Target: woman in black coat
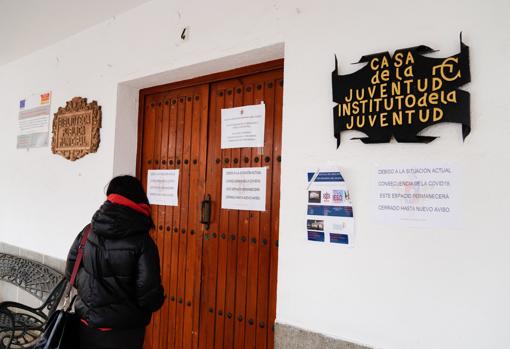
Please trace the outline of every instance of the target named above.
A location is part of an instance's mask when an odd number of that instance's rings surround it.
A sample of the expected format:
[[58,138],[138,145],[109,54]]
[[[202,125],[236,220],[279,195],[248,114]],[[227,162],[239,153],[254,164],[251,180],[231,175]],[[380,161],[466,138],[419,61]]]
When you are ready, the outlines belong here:
[[[141,349],[143,345],[145,328],[150,322],[152,313],[159,309],[164,301],[164,292],[161,283],[159,257],[157,247],[148,233],[153,226],[147,197],[141,184],[136,178],[129,176],[121,176],[112,179],[107,190],[107,199],[92,218],[91,231],[84,249],[83,259],[77,275],[75,284],[78,294],[75,304],[75,309],[81,320],[80,333],[80,348],[85,349]],[[67,259],[66,275],[69,279],[72,272],[80,241],[86,227],[78,236],[74,242]]]

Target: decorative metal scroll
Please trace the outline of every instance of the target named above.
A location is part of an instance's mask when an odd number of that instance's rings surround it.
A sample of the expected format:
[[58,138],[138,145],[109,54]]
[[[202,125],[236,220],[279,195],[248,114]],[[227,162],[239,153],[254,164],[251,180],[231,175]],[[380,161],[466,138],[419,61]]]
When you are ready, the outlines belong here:
[[40,263],[23,258],[7,254],[0,253],[0,280],[2,280],[18,286],[42,301],[46,300],[51,292],[59,283],[63,277],[59,272],[47,266]]

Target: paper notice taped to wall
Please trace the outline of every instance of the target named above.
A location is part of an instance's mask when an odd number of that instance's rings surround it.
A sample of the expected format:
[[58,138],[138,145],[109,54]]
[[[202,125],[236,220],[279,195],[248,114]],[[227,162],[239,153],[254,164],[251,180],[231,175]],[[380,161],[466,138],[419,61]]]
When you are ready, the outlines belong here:
[[18,123],[17,148],[20,149],[26,149],[40,147],[45,147],[49,145],[49,128],[51,109],[51,92],[46,92],[40,94],[32,95],[26,98],[20,100],[19,104]]
[[404,163],[400,164],[389,164],[374,168],[374,182],[375,190],[373,199],[373,213],[379,224],[390,224],[408,227],[428,228],[433,227],[441,228],[448,227],[457,227],[461,221],[460,217],[459,178],[457,165],[446,163]]
[[306,227],[307,235],[309,241],[325,242],[352,246],[354,241],[354,222],[351,195],[339,170],[311,170],[307,172],[308,185],[307,190],[307,223]]

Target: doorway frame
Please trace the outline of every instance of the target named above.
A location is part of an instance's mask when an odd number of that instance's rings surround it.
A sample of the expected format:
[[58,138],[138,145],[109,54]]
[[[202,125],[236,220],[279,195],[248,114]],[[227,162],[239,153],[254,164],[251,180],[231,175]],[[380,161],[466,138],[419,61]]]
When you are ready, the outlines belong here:
[[[151,87],[139,89],[138,121],[136,155],[136,175],[140,180],[143,176],[143,161],[145,113],[147,96],[167,93],[171,91],[188,88],[201,85],[209,85],[209,92],[213,83],[236,79],[241,79],[246,76],[280,70],[284,73],[284,58],[281,58],[261,63],[253,64],[238,68],[213,73],[189,79],[169,83]],[[207,132],[209,135],[210,120],[208,114]],[[206,103],[211,103],[211,95]],[[278,267],[276,264],[276,275],[278,275]],[[203,275],[202,272],[200,272],[200,281]],[[281,214],[280,210],[278,216],[278,221]],[[277,304],[277,298],[273,300]],[[207,149],[206,153],[210,152]],[[200,310],[200,304],[198,309]]]

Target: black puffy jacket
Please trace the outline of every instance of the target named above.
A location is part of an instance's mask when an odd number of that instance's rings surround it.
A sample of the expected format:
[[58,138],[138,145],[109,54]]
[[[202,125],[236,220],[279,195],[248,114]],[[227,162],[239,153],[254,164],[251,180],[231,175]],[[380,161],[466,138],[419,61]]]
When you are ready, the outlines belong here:
[[[159,258],[157,247],[148,233],[152,225],[150,218],[128,207],[106,201],[94,215],[92,221],[92,229],[85,247],[82,263],[79,269],[75,284],[78,291],[78,296],[75,305],[76,312],[80,317],[88,322],[91,327],[100,328],[105,327],[123,329],[144,327],[150,322],[151,314],[162,306],[164,299],[164,291],[161,285]],[[68,256],[66,270],[66,276],[70,278],[76,258],[79,244],[84,231],[82,231],[75,240]]]

